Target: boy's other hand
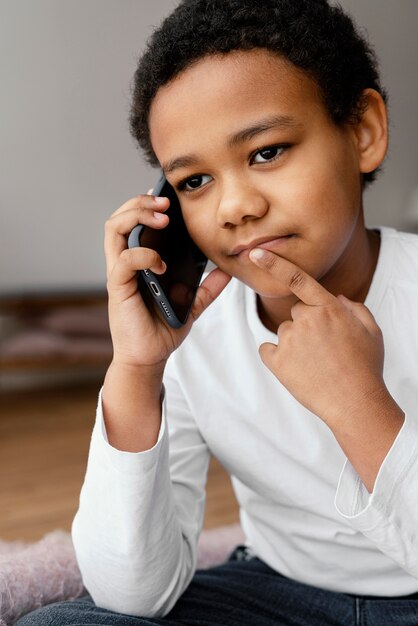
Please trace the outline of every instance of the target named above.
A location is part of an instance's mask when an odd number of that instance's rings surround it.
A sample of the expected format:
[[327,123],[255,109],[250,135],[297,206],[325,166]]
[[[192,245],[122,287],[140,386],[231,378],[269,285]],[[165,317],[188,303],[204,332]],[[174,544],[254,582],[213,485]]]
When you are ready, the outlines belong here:
[[259,353],[263,362],[298,401],[318,416],[332,428],[336,426],[338,421],[347,417],[369,402],[370,398],[385,398],[388,393],[383,378],[384,349],[382,333],[369,309],[361,303],[354,302],[342,295],[334,296],[311,276],[291,262],[269,251],[258,249],[249,254],[253,262],[271,274],[300,299],[291,309],[292,320],[284,321],[278,328],[278,346],[267,342],[260,346]]

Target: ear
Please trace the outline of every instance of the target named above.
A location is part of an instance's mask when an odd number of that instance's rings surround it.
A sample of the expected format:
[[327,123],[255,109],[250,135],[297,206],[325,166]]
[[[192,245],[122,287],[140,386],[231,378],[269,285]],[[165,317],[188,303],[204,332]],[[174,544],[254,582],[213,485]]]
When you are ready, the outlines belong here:
[[364,111],[360,120],[353,128],[356,137],[359,167],[361,173],[366,173],[371,172],[381,165],[386,155],[388,144],[388,125],[387,108],[381,95],[375,89],[367,89],[363,91],[362,98],[364,102]]

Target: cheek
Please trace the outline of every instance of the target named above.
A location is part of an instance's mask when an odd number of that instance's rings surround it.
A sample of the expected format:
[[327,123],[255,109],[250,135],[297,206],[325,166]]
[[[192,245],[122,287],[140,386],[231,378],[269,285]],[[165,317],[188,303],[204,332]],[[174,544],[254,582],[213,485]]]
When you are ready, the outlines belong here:
[[300,225],[302,238],[310,248],[311,257],[303,255],[308,265],[314,264],[320,259],[333,261],[345,246],[359,218],[361,207],[361,196],[359,186],[355,181],[348,181],[334,170],[330,172],[318,172],[314,180],[305,180],[299,188],[294,190],[293,199],[290,206],[294,207],[294,216],[296,227]]
[[360,178],[352,152],[347,142],[335,138],[322,145],[312,144],[303,153],[288,177],[281,181],[281,197],[289,207],[294,206],[295,216],[301,219],[314,221],[347,214],[352,206],[359,206],[361,195]]
[[216,234],[214,231],[214,220],[206,217],[202,210],[199,215],[195,214],[192,215],[185,212],[183,214],[186,225],[190,235],[196,244],[209,259],[213,261],[214,252],[216,249]]

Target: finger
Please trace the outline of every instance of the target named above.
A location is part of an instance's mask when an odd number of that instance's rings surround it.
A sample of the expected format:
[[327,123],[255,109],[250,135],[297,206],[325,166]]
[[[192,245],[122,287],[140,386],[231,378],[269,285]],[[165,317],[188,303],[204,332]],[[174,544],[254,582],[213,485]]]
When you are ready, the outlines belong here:
[[292,329],[293,323],[292,321],[288,320],[286,320],[279,325],[277,333],[279,340],[282,339],[284,334]]
[[142,194],[128,200],[115,211],[111,216],[111,218],[114,216],[134,208],[147,208],[151,210],[160,211],[166,211],[169,205],[169,201],[167,197],[161,196],[161,197],[148,194]]
[[227,274],[218,268],[217,268],[209,273],[197,290],[195,299],[191,311],[191,315],[192,320],[196,320],[203,312],[220,294],[227,285],[231,279],[231,276]]
[[379,327],[373,315],[370,311],[364,304],[353,301],[341,294],[337,296],[338,299],[358,320],[362,322],[365,327],[371,332],[381,332]]
[[291,316],[293,321],[295,321],[309,311],[309,306],[299,300],[296,304],[292,306],[290,310]]
[[277,346],[271,343],[267,342],[260,345],[259,350],[259,354],[261,359],[264,364],[268,369],[272,370],[273,366],[274,358],[277,350]]
[[148,269],[157,274],[162,274],[166,269],[166,265],[156,251],[146,248],[135,248],[131,249],[126,249],[121,253],[110,274],[108,280],[108,286],[109,290],[116,289],[129,283],[136,275],[139,270]]
[[105,233],[104,246],[107,268],[107,273],[111,272],[113,267],[123,250],[127,248],[127,241],[126,236],[130,233],[133,228],[139,224],[143,224],[152,228],[157,229],[163,228],[167,225],[169,218],[164,214],[151,209],[140,207],[136,207],[125,210],[121,213],[114,213],[112,217],[108,219],[105,225]]
[[277,255],[270,251],[260,248],[256,248],[250,251],[249,257],[256,265],[265,270],[284,285],[304,303],[311,306],[316,306],[327,305],[335,301],[335,297],[329,292],[312,277],[292,262]]

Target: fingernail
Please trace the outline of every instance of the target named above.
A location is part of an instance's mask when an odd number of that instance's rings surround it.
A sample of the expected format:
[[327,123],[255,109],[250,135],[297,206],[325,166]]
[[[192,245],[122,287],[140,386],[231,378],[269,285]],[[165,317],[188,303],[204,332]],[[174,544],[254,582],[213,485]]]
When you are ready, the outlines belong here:
[[250,258],[254,260],[262,260],[265,255],[265,254],[264,250],[258,248],[254,248],[256,249],[251,250],[249,254]]
[[155,212],[154,210],[153,214],[154,218],[158,221],[163,221],[167,218],[166,217],[164,213]]
[[164,197],[154,197],[154,200],[157,205],[164,205],[166,202],[166,198]]

